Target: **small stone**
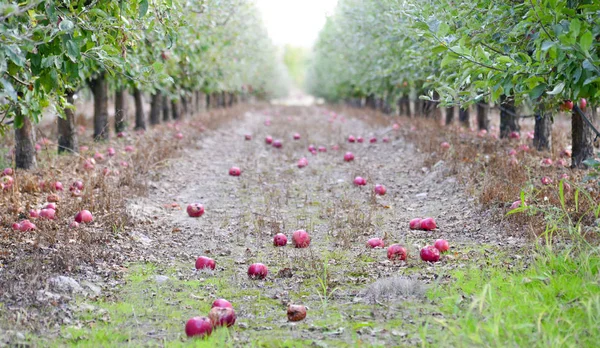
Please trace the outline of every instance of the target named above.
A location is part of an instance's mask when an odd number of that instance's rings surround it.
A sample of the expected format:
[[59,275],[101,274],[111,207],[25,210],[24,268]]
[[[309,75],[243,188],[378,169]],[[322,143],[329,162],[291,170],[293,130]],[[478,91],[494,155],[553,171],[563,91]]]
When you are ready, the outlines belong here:
[[53,278],[49,279],[49,284],[53,290],[59,293],[69,293],[67,294],[76,293],[83,293],[84,290],[75,279],[65,276],[60,276]]
[[162,275],[156,275],[155,274],[154,279],[158,284],[161,284],[169,280],[170,278],[166,276]]

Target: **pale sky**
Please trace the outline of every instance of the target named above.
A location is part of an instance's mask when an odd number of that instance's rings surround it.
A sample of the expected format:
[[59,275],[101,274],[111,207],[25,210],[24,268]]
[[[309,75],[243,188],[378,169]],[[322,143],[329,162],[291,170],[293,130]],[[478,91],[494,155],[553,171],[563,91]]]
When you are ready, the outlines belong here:
[[326,15],[331,14],[335,7],[337,0],[256,0],[258,7],[262,13],[263,19],[268,30],[270,36],[275,44],[279,45],[288,44],[310,48],[317,38],[318,34],[325,22]]

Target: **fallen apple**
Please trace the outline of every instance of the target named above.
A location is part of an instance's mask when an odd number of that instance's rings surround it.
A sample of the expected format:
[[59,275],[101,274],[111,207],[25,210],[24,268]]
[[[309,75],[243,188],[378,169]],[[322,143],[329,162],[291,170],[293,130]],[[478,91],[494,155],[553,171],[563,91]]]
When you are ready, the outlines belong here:
[[354,136],[350,135],[348,137],[348,142],[353,143],[357,142],[356,141],[356,138]]
[[60,201],[60,197],[56,194],[51,194],[47,196],[47,202],[56,202]]
[[214,270],[216,265],[216,263],[214,259],[205,256],[201,256],[199,257],[198,257],[195,263],[195,268],[198,270],[205,269],[210,268],[208,269]]
[[[31,222],[28,220],[24,220],[19,223],[19,230],[23,232],[34,230],[36,229],[36,225]],[[14,229],[14,224],[13,227]]]
[[438,249],[433,246],[429,245],[421,249],[420,254],[421,259],[424,261],[429,262],[435,262],[439,261],[440,257],[440,253]]
[[305,248],[309,246],[310,244],[310,240],[311,240],[309,235],[306,231],[302,230],[298,230],[292,233],[292,241],[295,248]]
[[210,319],[206,317],[193,317],[186,322],[185,329],[186,335],[189,337],[205,337],[209,336],[212,332],[213,328]]
[[349,162],[354,160],[354,156],[353,153],[349,152],[346,152],[344,156],[344,161]]
[[437,239],[434,244],[434,247],[441,253],[443,253],[449,250],[449,244],[446,240],[442,239]]
[[389,246],[387,250],[387,255],[388,259],[392,261],[399,260],[406,260],[407,256],[407,252],[405,248],[402,245],[398,244],[394,244],[390,246]]
[[274,140],[272,144],[273,147],[278,148],[282,148],[282,141],[280,140]]
[[229,171],[229,175],[232,176],[239,176],[241,175],[241,171],[240,168],[236,167],[231,167]]
[[271,136],[267,136],[265,139],[265,143],[269,145],[271,145],[273,141],[273,138]]
[[86,210],[81,210],[81,211],[77,213],[74,219],[76,222],[81,223],[88,223],[93,221],[93,217],[90,211]]
[[303,168],[307,166],[308,164],[308,162],[306,158],[300,158],[302,159],[298,160],[297,164],[298,168]]
[[287,316],[289,321],[293,322],[300,321],[304,319],[305,319],[307,312],[306,307],[302,305],[297,305],[289,304],[287,310]]
[[374,188],[374,192],[378,195],[380,195],[382,196],[386,194],[386,189],[383,185],[379,184],[376,184]]
[[385,245],[384,241],[382,239],[378,238],[372,238],[367,241],[367,247],[374,248],[383,248]]
[[250,134],[245,134],[245,136],[244,136],[246,141],[248,141],[252,140],[252,135]]
[[234,309],[229,307],[213,307],[210,311],[208,316],[212,324],[213,328],[220,327],[230,327],[235,324],[236,319],[236,315]]
[[14,173],[13,169],[9,167],[3,170],[2,175],[12,176]]
[[264,279],[268,276],[268,271],[267,266],[261,263],[255,263],[251,265],[250,265],[248,269],[248,276],[252,279]]
[[295,133],[293,136],[294,141],[295,140],[299,140],[301,137],[299,133]]
[[552,184],[553,180],[550,178],[545,176],[541,178],[541,183],[544,185],[548,185]]
[[40,211],[34,209],[30,209],[32,210],[29,210],[29,217],[32,218],[38,218],[39,216]]
[[217,307],[226,308],[233,308],[232,304],[228,301],[224,299],[216,299],[213,303],[211,308]]
[[63,191],[64,189],[63,184],[61,182],[57,181],[54,184],[54,189],[57,191]]
[[437,225],[434,219],[430,217],[421,220],[421,229],[424,230],[429,231],[433,230],[437,228]]
[[366,179],[363,178],[359,176],[355,177],[354,181],[353,181],[356,186],[363,186],[367,184]]
[[377,138],[375,137],[371,137],[373,138],[370,138],[369,142],[372,143],[376,143],[377,142]]
[[327,148],[323,146],[319,146],[318,148],[318,152],[327,152]]
[[187,212],[190,217],[201,217],[204,213],[204,208],[202,204],[198,203],[192,203],[187,206]]
[[53,209],[42,209],[39,214],[39,218],[43,219],[54,220],[56,211]]
[[359,136],[356,138],[356,141],[359,143],[363,143],[364,141],[363,137]]
[[278,246],[276,247],[282,246],[286,246],[287,244],[287,238],[284,234],[280,233],[279,233],[275,235],[273,241],[274,246]]
[[420,218],[415,218],[411,220],[410,219],[409,226],[411,230],[420,230],[421,228],[421,223],[422,219]]
[[442,142],[440,145],[441,148],[445,150],[450,148],[450,144],[447,142]]

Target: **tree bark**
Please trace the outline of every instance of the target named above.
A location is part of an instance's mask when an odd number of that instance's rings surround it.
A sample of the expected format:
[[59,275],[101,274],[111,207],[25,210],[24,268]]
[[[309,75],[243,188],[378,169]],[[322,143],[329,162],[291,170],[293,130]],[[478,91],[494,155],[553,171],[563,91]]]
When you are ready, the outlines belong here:
[[367,96],[365,102],[365,106],[369,108],[374,109],[376,108],[375,97],[373,94],[371,94]]
[[448,107],[446,108],[445,117],[445,123],[446,125],[450,125],[452,124],[454,120],[455,109],[452,105],[452,107]]
[[168,122],[170,119],[169,101],[166,95],[163,95],[162,100],[162,104],[163,120],[164,122]]
[[500,125],[500,137],[505,138],[509,136],[511,132],[516,132],[520,131],[519,121],[519,117],[516,112],[516,110],[513,99],[507,99],[505,95],[501,96],[501,100]]
[[[582,162],[588,159],[594,157],[594,152],[593,143],[595,135],[592,130],[592,129],[579,114],[576,110],[579,110],[579,106],[575,105],[573,110],[572,117],[572,168],[584,168],[588,167]],[[596,117],[595,106],[589,106],[588,104],[587,110],[592,110],[592,113],[588,112],[582,111],[593,124]]]
[[108,109],[108,86],[104,72],[97,77],[89,81],[89,84],[94,95],[94,140],[99,141],[109,139]]
[[408,117],[412,117],[411,108],[410,98],[408,94],[402,97],[402,101],[404,104],[404,109],[405,115]]
[[488,105],[485,103],[477,103],[476,105],[478,129],[481,130],[489,130],[489,122],[488,109]]
[[540,105],[539,112],[535,116],[534,135],[533,144],[535,148],[539,151],[550,151],[552,147],[552,125],[553,121],[551,113],[546,113],[544,105]]
[[211,99],[211,94],[209,93],[208,92],[205,96],[205,104],[206,110],[212,108]]
[[151,125],[155,125],[160,124],[162,107],[162,102],[163,98],[161,93],[159,92],[155,92],[151,97],[150,123]]
[[115,132],[117,133],[125,131],[126,127],[127,110],[126,95],[126,89],[121,87],[116,90],[115,97]]
[[146,128],[146,123],[144,111],[143,106],[142,92],[137,88],[135,88],[134,91],[135,109],[136,107],[135,114],[135,130],[145,130]]
[[[27,169],[32,169],[37,167],[35,144],[35,135],[32,123],[29,117],[23,115],[23,125],[19,128],[15,128],[15,160],[16,168]],[[20,117],[21,111],[17,106],[17,117]]]
[[462,126],[468,128],[470,127],[470,113],[468,108],[466,109],[460,108],[459,111],[459,121]]
[[[59,137],[58,135],[58,154],[66,151],[74,153],[78,153],[77,134],[75,124],[75,114],[73,108],[65,108],[65,117],[63,118],[59,117],[57,120]],[[74,91],[67,91],[66,96],[67,102],[73,106],[74,100]]]
[[172,119],[175,120],[179,119],[179,111],[178,104],[176,100],[171,100],[171,107],[172,115]]

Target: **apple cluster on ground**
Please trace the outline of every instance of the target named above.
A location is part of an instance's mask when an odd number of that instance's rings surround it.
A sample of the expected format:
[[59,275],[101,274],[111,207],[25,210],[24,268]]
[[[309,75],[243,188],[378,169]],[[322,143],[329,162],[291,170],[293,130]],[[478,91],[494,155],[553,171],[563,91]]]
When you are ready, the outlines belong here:
[[[214,302],[208,317],[197,316],[188,320],[185,327],[185,331],[188,337],[208,337],[213,330],[219,327],[231,327],[235,322],[236,316],[232,305],[224,299],[219,299]],[[449,243],[442,239],[437,239],[433,245],[426,245],[420,251],[421,260],[427,262],[439,262],[441,253],[449,251]],[[291,236],[291,245],[295,248],[309,248],[311,241],[311,237],[307,231],[301,229],[293,232]],[[409,223],[410,229],[416,229],[426,231],[433,231],[437,229],[437,224],[432,217],[412,219]],[[269,273],[267,266],[262,263],[253,263],[248,267],[247,276],[252,280],[265,280]],[[391,261],[406,261],[408,257],[408,250],[400,244],[392,244],[387,249],[387,258]],[[306,306],[295,304],[289,304],[287,310],[288,321],[301,321],[306,317],[307,311]],[[195,267],[197,271],[215,271],[216,261],[208,256],[199,256],[196,260]],[[199,203],[190,203],[187,208],[188,215],[195,218],[200,217],[204,214],[204,206]],[[287,247],[289,238],[283,233],[278,233],[273,236],[273,247]],[[366,244],[368,248],[381,249],[385,248],[385,241],[380,238],[370,238]],[[272,136],[267,136],[264,143],[280,150],[283,146],[282,140],[274,140]],[[373,188],[373,195],[384,196],[387,191],[384,185],[376,184]],[[327,148],[323,146],[316,147],[310,144],[308,151],[315,156],[319,152],[327,152]],[[368,185],[366,179],[360,176],[356,176],[352,183],[359,187]],[[349,135],[347,139],[349,143],[364,143],[364,137]],[[243,171],[236,166],[229,168],[229,176],[239,177]],[[303,156],[297,162],[297,167],[301,169],[308,166],[308,160]],[[346,152],[343,157],[344,162],[352,162],[355,158],[353,152]],[[293,133],[292,140],[301,140],[301,133]],[[243,138],[247,141],[252,141],[252,134],[245,134]],[[330,147],[334,152],[340,148],[336,144]],[[368,143],[376,143],[378,138],[372,137]],[[396,131],[400,128],[398,124],[393,124],[392,129]],[[268,126],[272,123],[267,119],[264,126]],[[389,138],[385,137],[382,142],[389,143]],[[334,112],[330,113],[335,116]]]

